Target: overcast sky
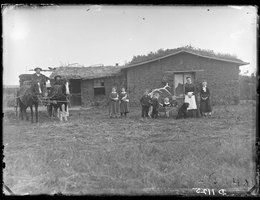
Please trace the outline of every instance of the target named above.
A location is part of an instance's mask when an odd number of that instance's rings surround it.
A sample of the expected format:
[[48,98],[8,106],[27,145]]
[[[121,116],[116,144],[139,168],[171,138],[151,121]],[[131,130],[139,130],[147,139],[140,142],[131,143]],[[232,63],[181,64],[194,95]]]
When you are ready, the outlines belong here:
[[70,6],[66,5],[41,8],[19,8],[9,7],[2,10],[3,22],[3,85],[19,85],[19,80],[18,76],[23,73],[34,73],[27,70],[37,67],[41,67],[45,69],[49,67],[57,67],[62,64],[77,63],[86,66],[97,64],[112,65],[116,63],[122,65],[131,60],[134,55],[146,54],[159,49],[176,48],[181,46],[190,45],[198,48],[214,50],[216,52],[234,54],[240,59],[251,64],[240,68],[243,74],[247,69],[251,74],[256,68],[256,39],[257,11],[255,7],[249,6],[238,7],[222,6],[215,7],[207,6],[203,7],[173,6],[104,6],[92,5]]

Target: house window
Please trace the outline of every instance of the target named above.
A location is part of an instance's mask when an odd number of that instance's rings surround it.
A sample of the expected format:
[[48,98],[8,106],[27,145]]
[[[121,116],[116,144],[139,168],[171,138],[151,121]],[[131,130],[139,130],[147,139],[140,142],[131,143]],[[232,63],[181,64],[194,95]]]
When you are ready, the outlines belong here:
[[101,95],[105,95],[105,89],[104,80],[98,79],[96,80],[94,80],[94,96]]
[[174,76],[174,93],[176,97],[184,97],[184,92],[185,84],[187,81],[186,82],[186,77],[191,77],[193,81],[194,79],[194,73],[190,72],[191,73],[184,72],[186,73],[175,73]]

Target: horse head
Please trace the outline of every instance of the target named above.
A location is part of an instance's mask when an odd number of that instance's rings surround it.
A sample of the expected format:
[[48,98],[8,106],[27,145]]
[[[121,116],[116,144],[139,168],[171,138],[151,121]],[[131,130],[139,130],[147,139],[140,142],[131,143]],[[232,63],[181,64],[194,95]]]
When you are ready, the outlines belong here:
[[57,99],[63,98],[69,95],[70,95],[69,85],[69,81],[65,79],[66,80],[63,80],[57,83],[52,86],[50,95],[48,95],[52,98]]
[[45,84],[41,82],[36,82],[32,85],[33,89],[33,92],[37,95],[41,95],[46,96],[47,94],[47,89],[46,84]]
[[65,91],[66,95],[70,95],[69,85],[69,81],[67,80],[65,80],[65,84],[66,92]]

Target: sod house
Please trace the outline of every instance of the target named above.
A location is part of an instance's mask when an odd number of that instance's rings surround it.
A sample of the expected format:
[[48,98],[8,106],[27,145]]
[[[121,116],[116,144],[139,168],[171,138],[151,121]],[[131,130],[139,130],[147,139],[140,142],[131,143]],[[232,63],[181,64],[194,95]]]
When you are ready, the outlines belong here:
[[167,82],[170,86],[169,91],[176,96],[178,101],[183,101],[184,97],[184,85],[186,82],[186,77],[190,75],[198,88],[201,83],[201,81],[205,79],[208,83],[212,97],[211,99],[213,104],[225,104],[223,103],[235,104],[239,103],[239,66],[250,64],[227,54],[216,54],[212,51],[207,50],[195,49],[191,47],[184,47],[180,48],[168,50],[161,53],[153,54],[155,58],[151,59],[147,56],[142,56],[136,57],[127,65],[122,68],[121,72],[124,77],[127,86],[127,90],[129,93],[131,104],[139,104],[139,101],[146,88],[151,89],[163,87]]

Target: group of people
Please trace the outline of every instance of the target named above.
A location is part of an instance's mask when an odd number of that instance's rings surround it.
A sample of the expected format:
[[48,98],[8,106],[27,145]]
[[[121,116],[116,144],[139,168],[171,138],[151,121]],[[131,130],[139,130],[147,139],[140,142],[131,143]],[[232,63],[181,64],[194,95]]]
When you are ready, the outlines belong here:
[[198,92],[196,88],[196,87],[192,82],[191,77],[186,77],[187,83],[185,84],[185,88],[184,92],[185,96],[184,102],[189,104],[188,108],[187,106],[188,116],[192,117],[196,117],[198,112],[198,108],[196,99],[196,95],[198,95],[199,93],[200,101],[199,111],[202,116],[211,116],[212,109],[210,101],[210,92],[208,87],[207,86],[207,82],[204,80],[202,81],[201,86],[200,85]]
[[144,94],[140,100],[140,101],[142,108],[142,112],[141,116],[144,118],[148,118],[149,117],[153,118],[157,118],[159,114],[160,107],[164,109],[161,109],[165,112],[168,117],[169,117],[169,112],[167,112],[167,108],[174,107],[176,107],[178,104],[176,100],[175,96],[172,96],[172,99],[167,98],[169,97],[164,98],[163,102],[161,103],[159,100],[160,94],[157,92],[151,93],[150,94],[148,89],[146,89]]
[[122,88],[120,93],[118,94],[116,90],[116,87],[114,87],[113,86],[112,91],[109,96],[110,103],[109,104],[109,114],[110,118],[116,118],[122,116],[126,117],[129,112],[129,98],[127,93],[126,92],[125,88]]
[[[184,92],[185,97],[183,105],[179,107],[177,118],[177,119],[182,117],[179,116],[183,114],[183,118],[190,117],[197,117],[199,113],[203,116],[211,116],[212,109],[210,101],[210,92],[208,87],[207,86],[207,82],[204,80],[201,85],[198,92],[195,85],[192,82],[191,77],[187,77],[186,79],[187,81],[185,85]],[[167,107],[176,107],[178,104],[175,96],[172,96],[171,102],[170,100],[169,102],[169,98],[165,98],[163,103],[159,103],[159,93],[157,92],[153,94],[149,93],[147,89],[140,101],[142,106],[142,117],[146,118],[149,117],[149,110],[153,109],[152,110],[151,118],[157,118],[158,116],[159,108],[160,104],[164,111],[165,113]],[[200,103],[199,110],[198,109],[196,96],[199,94],[200,99]],[[169,113],[166,112],[166,113],[169,118]]]
[[[186,105],[185,109],[188,117],[194,117],[198,116],[198,110],[202,116],[211,116],[212,109],[210,101],[210,93],[207,83],[204,79],[198,91],[195,86],[192,82],[191,77],[187,77],[184,92],[185,97],[184,100],[184,104]],[[169,118],[169,112],[167,112],[167,108],[173,107],[177,107],[178,104],[174,95],[170,98],[164,98],[163,102],[159,102],[160,93],[156,92],[152,93],[147,88],[140,100],[140,103],[142,107],[141,116],[144,118],[152,117],[151,118],[158,118],[160,108],[164,108],[163,109]],[[119,94],[116,90],[116,87],[113,87],[109,97],[109,116],[112,118],[116,118],[122,116],[126,117],[129,112],[129,97],[124,87]],[[42,69],[38,67],[34,69],[36,73],[32,75],[32,82],[41,82],[46,83],[48,78],[40,73]],[[62,80],[60,75],[55,76],[53,85],[62,85]],[[199,111],[198,109],[196,96],[199,94],[200,100]]]
[[[198,117],[198,112],[203,116],[211,116],[212,109],[210,101],[210,92],[207,86],[207,82],[204,80],[200,86],[199,91],[196,87],[192,82],[191,77],[186,78],[187,81],[185,85],[184,94],[185,96],[183,105],[179,107],[179,112],[185,112],[184,117]],[[158,101],[160,96],[159,92],[151,92],[147,89],[146,89],[143,96],[141,97],[140,102],[142,108],[141,115],[144,118],[157,118],[160,110],[164,112],[168,118],[170,113],[166,110],[174,110],[170,108],[177,108],[178,104],[175,95],[170,98],[167,97],[163,99],[163,102]],[[118,94],[114,86],[111,93],[109,97],[110,101],[109,112],[110,117],[114,117],[125,116],[129,113],[129,98],[127,93],[123,87],[120,94]],[[200,99],[200,105],[198,110],[196,95],[199,95]]]

